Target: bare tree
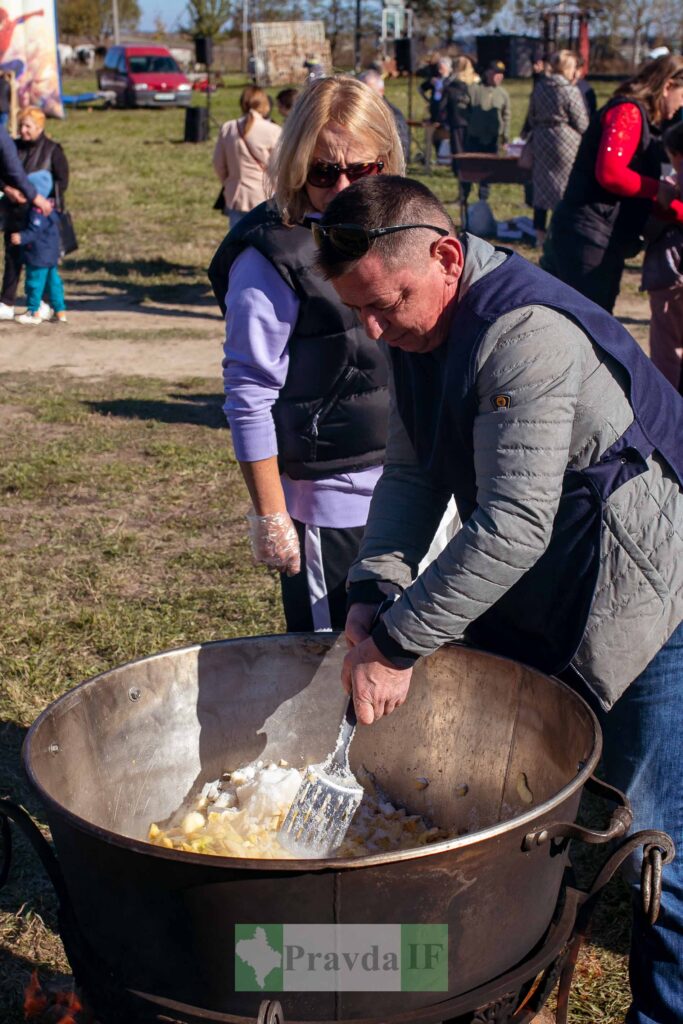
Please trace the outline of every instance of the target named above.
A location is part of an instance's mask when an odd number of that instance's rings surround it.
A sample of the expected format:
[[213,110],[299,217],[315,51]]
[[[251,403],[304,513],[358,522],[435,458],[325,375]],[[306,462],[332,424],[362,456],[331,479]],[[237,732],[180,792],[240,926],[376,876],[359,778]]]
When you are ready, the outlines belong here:
[[234,14],[232,0],[188,0],[185,15],[187,22],[182,28],[183,32],[195,38],[202,37],[217,38],[222,34],[227,23]]
[[[61,33],[66,37],[75,36],[84,36],[93,43],[99,43],[112,36],[113,32],[112,0],[58,0],[58,21]],[[141,13],[137,0],[119,0],[119,21],[122,28],[132,30],[137,27]]]
[[452,45],[459,29],[478,25],[487,21],[502,8],[506,0],[417,0],[412,5],[417,14],[422,16],[422,20],[430,20],[436,34],[441,37],[446,45]]

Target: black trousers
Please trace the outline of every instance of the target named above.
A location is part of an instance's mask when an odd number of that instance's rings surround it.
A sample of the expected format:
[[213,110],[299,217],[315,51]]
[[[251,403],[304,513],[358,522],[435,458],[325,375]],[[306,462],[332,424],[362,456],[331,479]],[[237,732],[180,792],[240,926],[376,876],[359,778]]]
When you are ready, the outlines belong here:
[[[450,141],[451,155],[455,156],[465,152],[465,145],[466,127],[450,127]],[[452,164],[452,171],[455,177],[458,178],[458,169],[455,161],[453,159]]]
[[288,632],[303,632],[321,630],[343,630],[346,618],[346,578],[350,567],[357,555],[365,527],[343,528],[330,528],[307,526],[293,519],[299,537],[301,552],[301,572],[293,577],[281,576],[281,585],[283,605]]
[[540,263],[541,267],[572,287],[607,311],[612,312],[618,296],[626,257],[621,247],[612,243],[606,247],[595,245],[581,236],[563,231],[556,232],[551,220],[550,233]]
[[15,305],[22,267],[20,247],[12,245],[10,241],[11,231],[4,231],[4,253],[5,259],[2,286],[2,292],[0,296],[0,301],[5,304],[11,306]]
[[533,226],[535,230],[545,231],[547,224],[547,209],[536,207],[533,208]]

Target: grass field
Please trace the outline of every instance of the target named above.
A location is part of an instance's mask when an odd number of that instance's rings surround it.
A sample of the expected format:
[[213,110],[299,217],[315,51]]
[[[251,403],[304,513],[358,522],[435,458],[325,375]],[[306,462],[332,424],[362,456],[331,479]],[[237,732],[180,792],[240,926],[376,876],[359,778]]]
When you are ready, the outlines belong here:
[[[23,803],[41,824],[44,818],[22,775],[18,754],[27,727],[50,701],[87,676],[130,659],[189,642],[280,630],[283,626],[276,579],[251,564],[244,533],[245,494],[223,422],[215,381],[181,379],[173,382],[118,376],[102,381],[44,373],[38,365],[34,373],[0,375],[0,428],[3,457],[0,467],[0,581],[3,611],[0,621],[0,791]],[[206,296],[205,269],[225,225],[211,207],[219,186],[210,167],[211,144],[183,145],[183,111],[76,110],[63,123],[50,123],[49,132],[64,144],[73,170],[69,199],[82,247],[64,266],[66,289],[81,283],[126,289],[135,298],[174,296],[179,289]],[[68,967],[56,934],[55,905],[50,888],[24,844],[18,841],[11,883],[0,893],[0,1020],[5,1024],[22,1021],[21,995],[34,966],[44,979],[67,979]],[[614,884],[595,924],[594,943],[582,958],[570,1016],[571,1024],[620,1024],[627,1004],[625,964],[628,924],[622,889]],[[519,187],[495,186],[492,203],[499,218],[525,212]],[[241,82],[234,81],[212,98],[212,111],[219,122],[236,113]],[[454,180],[446,167],[423,179],[447,202],[455,200]],[[528,85],[511,82],[517,130],[523,121]],[[390,98],[406,108],[406,84],[398,81],[390,86]],[[79,78],[71,91],[82,91],[94,85]],[[413,113],[423,110],[416,95]],[[107,330],[97,336],[107,345]]]

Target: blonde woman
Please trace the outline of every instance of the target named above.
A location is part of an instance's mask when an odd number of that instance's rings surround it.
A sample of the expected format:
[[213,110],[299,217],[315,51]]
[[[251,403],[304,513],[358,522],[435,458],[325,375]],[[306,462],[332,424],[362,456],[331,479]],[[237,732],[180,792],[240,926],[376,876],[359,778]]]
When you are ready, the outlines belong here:
[[228,217],[231,229],[244,214],[264,201],[266,197],[266,169],[281,132],[281,127],[266,119],[270,109],[270,101],[265,91],[255,86],[248,86],[241,93],[240,106],[244,116],[227,122],[222,126],[213,155],[213,165],[216,173],[223,186],[224,211]]
[[387,368],[379,347],[368,339],[355,312],[343,307],[332,286],[315,272],[316,249],[308,224],[323,213],[333,196],[363,176],[404,173],[403,153],[391,111],[378,95],[361,82],[343,75],[310,81],[301,92],[284,127],[269,170],[275,198],[246,215],[220,246],[208,273],[227,321],[224,363],[225,408],[235,451],[253,506],[249,526],[255,560],[280,571],[287,630],[343,629],[345,618],[345,582],[348,569],[357,552],[374,486],[381,472],[386,436],[387,402]]
[[553,211],[563,197],[582,136],[588,126],[589,119],[584,98],[575,83],[578,66],[578,56],[570,50],[560,50],[549,58],[550,74],[540,77],[532,93],[526,125],[532,133],[531,143],[533,151],[533,193],[534,225],[539,245],[544,241],[548,210]]

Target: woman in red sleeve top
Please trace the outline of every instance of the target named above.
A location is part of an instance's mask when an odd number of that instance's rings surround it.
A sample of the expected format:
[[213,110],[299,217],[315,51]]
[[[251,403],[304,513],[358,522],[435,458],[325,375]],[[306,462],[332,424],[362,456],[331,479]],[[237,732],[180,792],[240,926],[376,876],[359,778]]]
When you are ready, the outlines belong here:
[[562,200],[555,210],[541,265],[611,313],[615,303],[626,258],[636,255],[642,246],[641,233],[650,214],[656,213],[666,219],[683,221],[683,203],[671,185],[659,180],[666,157],[661,141],[661,131],[683,106],[683,56],[666,55],[648,63],[637,75],[621,85],[604,108],[595,115],[583,138]]

